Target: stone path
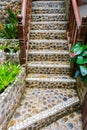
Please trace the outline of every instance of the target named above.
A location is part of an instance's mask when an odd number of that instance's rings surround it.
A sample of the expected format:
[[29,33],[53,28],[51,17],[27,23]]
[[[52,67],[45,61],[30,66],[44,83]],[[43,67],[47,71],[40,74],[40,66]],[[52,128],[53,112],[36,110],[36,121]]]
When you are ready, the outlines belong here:
[[29,50],[28,57],[27,72],[27,76],[25,80],[25,83],[26,87],[21,99],[21,100],[8,125],[7,129],[10,130],[82,130],[81,112],[79,111],[80,107],[80,103],[76,90],[76,80],[70,77],[70,70],[69,55],[67,39],[66,34],[66,28],[67,22],[65,18],[64,4],[64,0],[59,0],[57,1],[36,1],[32,2],[32,8],[31,27],[30,31]]

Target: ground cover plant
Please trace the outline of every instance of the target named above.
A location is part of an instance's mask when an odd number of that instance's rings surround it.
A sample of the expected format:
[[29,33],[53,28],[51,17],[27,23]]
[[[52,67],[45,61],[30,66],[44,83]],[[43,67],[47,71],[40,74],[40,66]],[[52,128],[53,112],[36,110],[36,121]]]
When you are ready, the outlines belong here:
[[1,94],[4,90],[4,89],[8,87],[8,85],[12,84],[15,80],[19,73],[21,69],[20,70],[20,65],[16,65],[11,63],[12,62],[7,62],[1,65],[0,66],[0,92]]

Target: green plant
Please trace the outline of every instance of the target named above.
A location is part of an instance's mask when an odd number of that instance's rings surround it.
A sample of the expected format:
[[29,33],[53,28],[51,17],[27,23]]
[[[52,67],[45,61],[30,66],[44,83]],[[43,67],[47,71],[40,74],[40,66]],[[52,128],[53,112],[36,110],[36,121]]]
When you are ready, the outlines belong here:
[[20,70],[20,65],[17,66],[9,62],[8,63],[4,63],[4,64],[0,66],[0,93],[3,92],[6,87],[13,82],[15,81],[13,80],[15,80],[17,75],[19,74]]
[[87,45],[85,45],[79,42],[78,42],[74,45],[73,45],[70,51],[70,60],[71,64],[75,63],[76,64],[76,68],[75,77],[76,79],[79,75],[81,78],[81,79],[87,82]]
[[6,39],[14,39],[18,38],[18,34],[17,25],[15,24],[11,24],[13,23],[7,24],[6,23],[2,25],[3,27],[0,31],[0,37]]
[[10,8],[7,8],[8,17],[5,21],[5,23],[1,24],[0,25],[0,37],[6,39],[14,39],[18,38],[18,34],[17,23],[18,25],[17,13],[13,12],[14,11]]
[[4,44],[0,45],[0,49],[3,50],[5,51],[3,52],[15,53],[19,50],[20,46],[19,48],[19,42],[16,41],[12,43],[12,42],[9,41],[7,42],[3,45]]
[[12,7],[8,7],[6,10],[8,15],[8,17],[5,22],[9,24],[9,23],[16,24],[18,23],[18,21],[17,17],[18,11],[14,12],[11,8]]

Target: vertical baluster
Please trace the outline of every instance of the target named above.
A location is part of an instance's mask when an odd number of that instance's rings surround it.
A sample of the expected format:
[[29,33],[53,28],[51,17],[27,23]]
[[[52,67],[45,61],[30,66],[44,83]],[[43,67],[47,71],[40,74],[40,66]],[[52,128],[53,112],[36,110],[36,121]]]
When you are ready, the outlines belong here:
[[20,60],[20,64],[26,64],[26,52],[25,45],[24,32],[24,27],[22,23],[22,16],[20,14],[18,17],[18,35],[20,46],[20,57],[19,55]]
[[71,42],[73,45],[74,41],[74,35],[76,26],[75,21],[75,14],[73,17],[73,22],[72,31]]
[[72,44],[72,36],[73,24],[74,18],[74,14],[72,6],[72,2],[71,1],[70,8],[71,8],[70,11],[70,16],[68,17],[70,17],[69,21],[70,19],[69,24],[69,32],[70,40],[70,44]]
[[76,20],[75,23],[75,27],[74,36],[73,43],[76,43],[77,41],[78,28],[76,25]]
[[87,36],[87,17],[82,17],[82,23],[79,29],[78,36],[78,41],[83,42],[81,43],[85,43],[85,42],[87,39],[86,40]]

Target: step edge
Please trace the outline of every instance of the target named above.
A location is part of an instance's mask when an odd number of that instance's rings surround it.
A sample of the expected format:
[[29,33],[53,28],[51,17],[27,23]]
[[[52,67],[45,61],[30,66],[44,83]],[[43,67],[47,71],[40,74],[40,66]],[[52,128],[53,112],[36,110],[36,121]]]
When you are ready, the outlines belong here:
[[54,1],[34,1],[31,3],[64,3],[64,0],[60,1],[61,0],[57,1],[53,0]]
[[54,82],[58,83],[56,82],[64,82],[62,83],[66,82],[68,83],[71,82],[76,83],[76,80],[74,79],[69,79],[71,78],[66,79],[54,78],[50,77],[52,78],[41,78],[29,77],[31,78],[26,77],[25,81],[28,82],[32,81],[43,82],[52,82],[50,83]]
[[30,30],[30,33],[35,32],[33,33],[39,32],[37,33],[41,32],[40,33],[48,32],[51,33],[49,32],[54,33],[58,33],[56,32],[62,33],[66,33],[66,29],[64,30]]
[[66,16],[66,14],[64,13],[60,14],[62,13],[58,14],[52,14],[54,13],[50,14],[46,13],[48,14],[32,14],[32,16],[41,16],[39,15],[44,16],[57,16],[62,15]]
[[46,22],[40,21],[41,22],[35,21],[37,22],[31,22],[31,25],[36,24],[57,24],[55,23],[62,24],[67,24],[67,21],[47,21],[49,22],[45,21]]
[[59,68],[70,68],[70,65],[68,63],[67,65],[65,64],[61,65],[63,64],[47,64],[41,63],[39,64],[35,63],[37,64],[33,63],[30,63],[29,65],[29,62],[27,66],[30,67],[36,67],[40,68],[44,67],[45,69],[47,67],[52,68],[56,68],[54,67]]
[[61,39],[57,40],[53,39],[55,40],[51,39],[53,40],[48,39],[50,40],[45,39],[41,40],[42,39],[30,39],[29,42],[36,42],[37,40],[38,44],[40,42],[49,42],[47,43],[52,42],[58,42],[56,43],[60,42],[64,43],[62,42],[67,42],[68,44],[68,41],[64,39],[65,40],[59,40]]
[[28,51],[28,54],[35,54],[33,55],[38,54],[52,54],[50,55],[55,54],[57,54],[62,55],[60,54],[65,54],[69,55],[69,51],[64,51],[60,50],[59,52],[59,50],[55,51],[51,50],[52,51],[43,50],[45,51],[41,50],[35,50],[37,51],[33,50]]
[[[42,7],[34,7],[33,5],[32,10],[37,9],[43,10],[44,8],[46,11],[46,8]],[[61,8],[54,7],[56,8],[52,7],[48,7],[47,9],[58,9],[59,10]],[[63,10],[66,8],[62,7]]]
[[78,97],[74,97],[70,99],[66,102],[62,103],[61,103],[55,106],[50,109],[39,113],[40,114],[35,115],[30,118],[28,118],[21,123],[18,124],[12,127],[10,127],[6,130],[20,130],[32,125],[37,122],[41,120],[56,114],[63,111],[65,109],[70,107],[71,106],[75,107],[74,106],[74,105],[79,104],[79,98]]

